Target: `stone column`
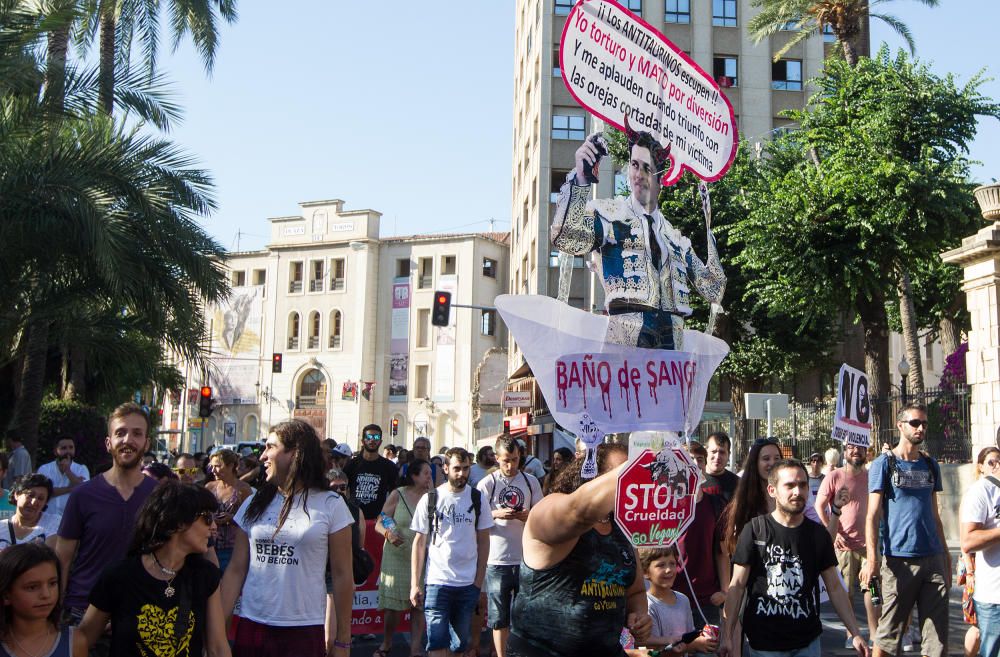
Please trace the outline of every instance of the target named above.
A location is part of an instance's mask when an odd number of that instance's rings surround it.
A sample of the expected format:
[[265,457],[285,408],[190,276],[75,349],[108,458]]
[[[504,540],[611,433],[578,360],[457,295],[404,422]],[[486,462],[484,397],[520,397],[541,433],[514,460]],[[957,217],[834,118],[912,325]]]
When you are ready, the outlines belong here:
[[971,389],[971,431],[973,460],[982,447],[997,444],[997,430],[1000,425],[1000,184],[976,188],[975,193],[985,219],[993,223],[971,236],[963,239],[961,246],[941,254],[943,261],[963,267],[963,286],[971,319],[971,329],[968,336],[969,349],[966,357],[967,381]]

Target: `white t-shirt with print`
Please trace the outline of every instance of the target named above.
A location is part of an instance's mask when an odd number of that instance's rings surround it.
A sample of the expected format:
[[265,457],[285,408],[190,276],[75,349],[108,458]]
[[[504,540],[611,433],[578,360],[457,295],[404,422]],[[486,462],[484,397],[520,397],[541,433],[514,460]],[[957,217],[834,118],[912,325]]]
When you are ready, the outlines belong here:
[[[38,473],[47,476],[52,482],[54,488],[64,488],[70,485],[69,477],[61,472],[56,461],[52,461],[39,467]],[[68,501],[70,492],[50,499],[48,503],[47,513],[52,513],[56,515],[62,515]],[[90,474],[88,468],[84,464],[73,461],[70,465],[70,469],[74,475],[81,478],[85,481],[90,480]]]
[[[491,510],[521,507],[527,511],[541,500],[543,496],[539,482],[533,475],[519,471],[510,479],[504,477],[498,470],[489,474],[479,483],[478,488],[488,500]],[[521,520],[494,519],[494,525],[490,535],[490,550],[488,564],[495,565],[519,565],[523,557],[522,538],[525,522]]]
[[[16,544],[34,542],[44,543],[47,538],[57,534],[61,519],[61,515],[49,513],[48,511],[43,513],[38,523],[26,537],[16,539]],[[11,539],[12,519],[0,520],[0,550],[4,550],[14,544]]]
[[[1000,489],[984,477],[975,482],[968,490],[962,500],[960,511],[960,520],[961,524],[972,523],[979,523],[983,529],[992,530],[1000,526]],[[1000,604],[1000,543],[995,543],[975,554],[975,588],[973,596],[976,601],[985,604]]]
[[[476,518],[472,502],[471,486],[467,485],[458,493],[451,492],[449,484],[445,483],[437,488],[436,516],[438,524],[432,544],[428,542],[428,562],[425,580],[428,584],[456,587],[468,586],[474,583],[478,561],[477,530],[489,529],[494,525],[486,495],[481,495],[479,524],[475,528]],[[410,529],[426,536],[430,530],[428,523],[428,494],[423,494],[414,511]]]
[[247,510],[257,493],[245,500],[233,520],[247,534],[249,541],[249,566],[242,593],[241,616],[262,624],[277,626],[324,625],[326,610],[326,589],[324,575],[328,561],[328,536],[351,524],[353,519],[342,497],[333,491],[309,490],[304,510],[302,503],[303,495],[297,494],[290,512],[280,530],[275,534],[278,517],[284,500],[282,494],[277,494],[260,518],[250,524],[246,519]]

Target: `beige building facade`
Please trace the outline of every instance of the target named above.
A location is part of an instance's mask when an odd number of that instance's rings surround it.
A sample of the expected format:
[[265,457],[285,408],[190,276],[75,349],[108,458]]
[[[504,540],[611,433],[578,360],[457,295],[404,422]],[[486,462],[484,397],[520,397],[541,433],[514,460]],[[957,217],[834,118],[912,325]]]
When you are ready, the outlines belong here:
[[[380,214],[373,210],[346,210],[341,199],[300,203],[301,214],[270,219],[270,241],[264,250],[230,254],[225,263],[234,295],[223,307],[207,309],[212,338],[211,358],[206,373],[187,363],[179,364],[187,379],[187,395],[169,394],[165,406],[166,422],[187,451],[265,438],[269,427],[288,418],[302,418],[316,427],[320,435],[357,447],[360,429],[371,422],[382,426],[386,444],[409,446],[417,435],[430,437],[433,446],[472,446],[477,429],[499,425],[502,375],[482,378],[484,362],[497,358],[506,363],[506,332],[491,307],[496,296],[505,291],[509,248],[507,232],[379,237]],[[481,306],[488,309],[451,308],[451,326],[433,327],[431,317],[435,289],[451,291],[453,304]],[[217,406],[202,428],[197,406],[198,388],[212,385]],[[391,436],[392,419],[397,421],[398,435]]]

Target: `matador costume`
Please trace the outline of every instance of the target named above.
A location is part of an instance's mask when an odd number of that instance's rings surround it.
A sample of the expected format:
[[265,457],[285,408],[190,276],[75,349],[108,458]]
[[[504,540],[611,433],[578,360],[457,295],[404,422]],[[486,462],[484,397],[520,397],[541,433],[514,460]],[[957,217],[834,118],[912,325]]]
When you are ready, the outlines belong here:
[[[550,231],[551,243],[561,251],[576,255],[598,251],[601,257],[593,259],[603,283],[609,320],[606,342],[648,348],[682,350],[684,319],[692,314],[689,302],[691,286],[710,303],[721,305],[725,279],[712,232],[708,230],[708,260],[707,265],[696,256],[689,240],[669,223],[658,208],[649,215],[633,196],[590,200],[591,185],[577,185],[575,169],[568,176],[562,187]],[[665,169],[669,156],[669,148],[650,153],[659,170]],[[642,134],[627,130],[630,148]]]

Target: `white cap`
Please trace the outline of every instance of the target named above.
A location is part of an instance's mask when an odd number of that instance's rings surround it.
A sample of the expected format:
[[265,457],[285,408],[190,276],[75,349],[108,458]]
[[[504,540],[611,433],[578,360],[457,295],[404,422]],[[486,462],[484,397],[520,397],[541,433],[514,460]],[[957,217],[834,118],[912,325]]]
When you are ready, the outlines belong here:
[[345,443],[341,443],[336,446],[332,450],[335,455],[339,455],[351,458],[353,455],[352,449]]

